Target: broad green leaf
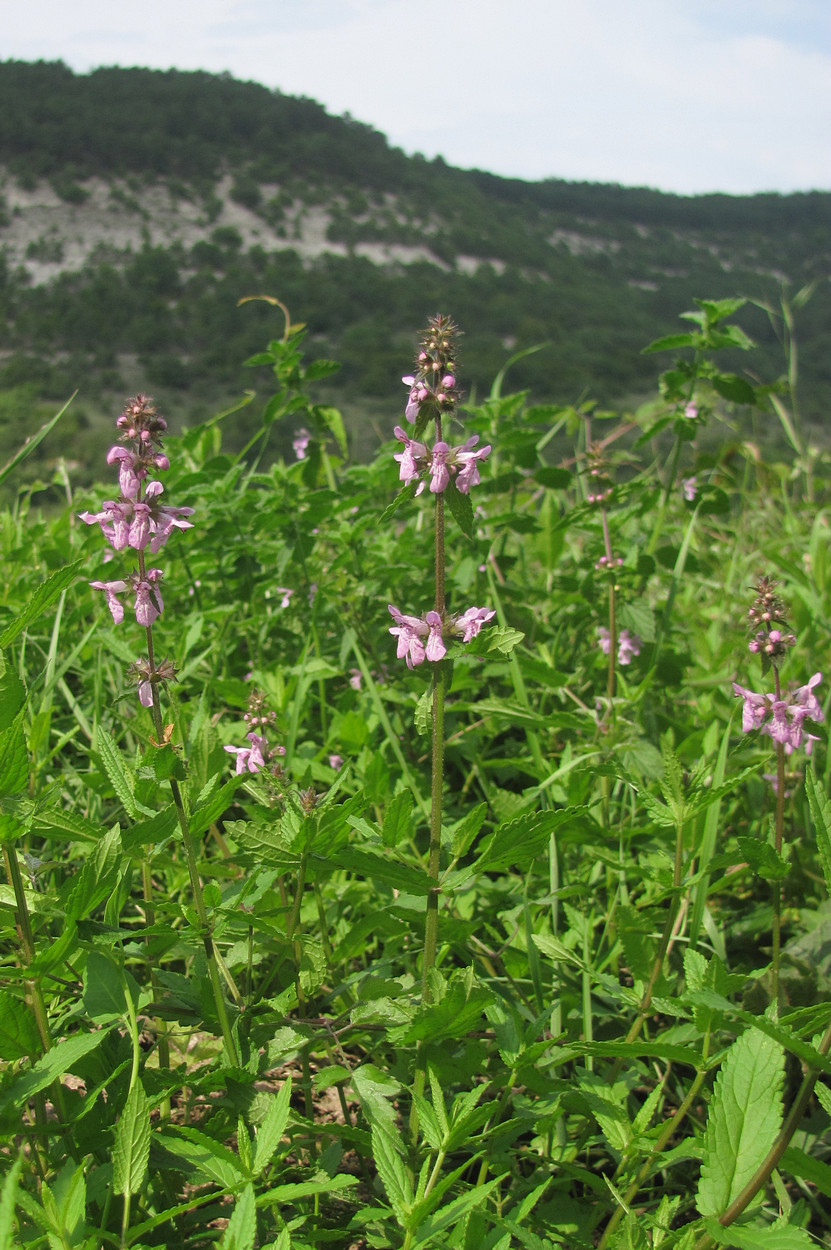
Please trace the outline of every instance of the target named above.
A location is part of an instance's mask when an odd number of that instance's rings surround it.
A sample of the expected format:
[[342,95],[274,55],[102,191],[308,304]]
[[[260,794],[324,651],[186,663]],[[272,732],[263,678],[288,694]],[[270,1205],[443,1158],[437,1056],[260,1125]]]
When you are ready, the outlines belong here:
[[11,991],[3,989],[0,993],[0,1053],[7,1062],[38,1054],[42,1048],[32,1008],[28,1006]]
[[18,1110],[28,1099],[71,1070],[75,1063],[102,1043],[110,1029],[105,1026],[94,1032],[75,1034],[57,1043],[30,1068],[19,1075],[7,1085],[0,1096],[0,1114]]
[[86,1012],[90,1019],[97,1022],[119,1018],[125,1014],[126,1006],[124,983],[120,971],[111,960],[98,951],[91,951],[88,957],[84,975],[84,986],[83,1001]]
[[220,1250],[253,1250],[256,1236],[256,1205],[253,1185],[249,1182],[243,1189],[235,1204],[233,1212],[224,1233],[218,1244]]
[[585,814],[586,808],[566,809],[527,813],[501,825],[485,840],[482,851],[473,866],[475,872],[503,871],[517,863],[526,868],[531,860],[548,847],[550,836],[554,831]]
[[245,779],[244,775],[236,775],[227,782],[214,791],[209,798],[192,812],[189,823],[191,834],[196,836],[206,831],[233,804],[233,799],[236,792]]
[[371,852],[353,847],[343,847],[326,858],[332,863],[365,878],[383,883],[410,894],[427,895],[436,884],[424,870]]
[[25,703],[26,697],[25,687],[18,674],[13,668],[7,667],[0,677],[0,732],[5,731],[13,722]]
[[115,1192],[124,1195],[137,1193],[143,1184],[147,1171],[151,1138],[149,1105],[140,1081],[129,1091],[124,1108],[116,1126],[113,1154],[113,1187]]
[[[807,1181],[812,1184],[827,1198],[831,1198],[831,1166],[823,1161],[813,1158],[800,1149],[789,1145],[784,1154],[782,1160],[782,1168],[793,1175]],[[815,1088],[828,1090],[825,1086],[818,1084]]]
[[104,836],[72,882],[67,895],[65,911],[68,919],[77,921],[85,918],[106,898],[111,894],[119,877],[119,872],[127,868],[127,862],[123,860],[119,830],[117,825]]
[[238,1158],[233,1151],[196,1129],[188,1127],[180,1127],[175,1134],[168,1132],[156,1134],[155,1141],[180,1162],[179,1166],[186,1171],[194,1170],[208,1180],[231,1190],[247,1178]]
[[268,1110],[257,1130],[254,1156],[252,1169],[255,1176],[260,1176],[273,1157],[286,1130],[289,1115],[292,1086],[290,1076],[287,1076],[279,1092],[275,1095],[270,1096]]
[[29,775],[29,764],[23,725],[25,709],[21,709],[10,726],[0,734],[0,798],[8,797],[17,794],[26,787]]
[[774,1227],[769,1224],[760,1223],[752,1226],[734,1224],[724,1229],[716,1219],[706,1219],[703,1224],[707,1232],[718,1245],[731,1248],[731,1250],[816,1250],[816,1243],[806,1230],[796,1226]]
[[432,1240],[444,1229],[457,1227],[466,1214],[483,1203],[493,1189],[505,1180],[505,1176],[500,1176],[482,1185],[478,1185],[468,1190],[440,1210],[420,1227],[413,1242],[414,1246],[435,1244]]
[[820,860],[828,894],[831,895],[831,804],[815,778],[813,766],[806,769],[805,778],[805,787],[815,831]]
[[686,332],[661,337],[653,341],[641,350],[645,354],[668,350],[678,350],[683,348],[694,347],[700,344],[701,340],[700,334],[692,332]]
[[718,1074],[709,1109],[703,1147],[702,1165],[696,1204],[702,1216],[717,1216],[724,1212],[753,1176],[773,1145],[781,1124],[784,1053],[777,1043],[756,1029],[748,1028],[733,1044]]
[[736,839],[742,856],[747,862],[752,872],[764,880],[771,881],[781,880],[788,875],[789,865],[783,857],[777,854],[773,846],[752,837],[741,836]]
[[384,814],[381,832],[383,844],[389,847],[393,847],[406,838],[409,832],[409,821],[413,806],[413,798],[409,790],[402,790],[391,799]]
[[428,737],[432,730],[432,712],[433,696],[432,689],[428,686],[419,698],[416,707],[414,715],[414,722],[417,733],[423,737]]
[[8,813],[0,812],[0,845],[9,845],[23,838],[27,831],[26,827],[15,817]]
[[462,493],[457,488],[453,479],[444,493],[444,498],[448,508],[465,537],[472,538],[474,534],[474,519],[472,506],[469,495]]
[[483,1013],[492,1000],[492,992],[481,987],[468,985],[466,975],[455,975],[441,1001],[420,1006],[413,1020],[402,1026],[389,1029],[388,1036],[394,1044],[411,1044],[420,1040],[427,1040],[435,1043],[446,1039],[463,1037],[472,1029],[482,1024]]
[[79,560],[58,570],[39,585],[26,607],[6,629],[0,636],[0,648],[8,646],[30,624],[57,601],[63,591],[74,582],[84,561]]

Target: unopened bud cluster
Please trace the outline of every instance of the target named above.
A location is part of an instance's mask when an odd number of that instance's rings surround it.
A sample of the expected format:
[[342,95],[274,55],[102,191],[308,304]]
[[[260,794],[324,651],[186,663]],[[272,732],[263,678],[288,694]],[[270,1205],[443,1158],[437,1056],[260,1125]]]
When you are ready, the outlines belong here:
[[748,612],[748,624],[754,635],[748,644],[749,651],[778,666],[796,642],[795,634],[779,627],[786,626],[786,605],[776,589],[778,583],[773,579],[763,575],[755,585],[755,598]]
[[[251,727],[246,736],[249,743],[248,747],[225,746],[223,750],[235,756],[235,774],[250,773],[257,773],[265,769],[278,757],[285,756],[286,750],[283,745],[270,746],[266,731],[276,725],[276,714],[266,706],[265,696],[255,689],[249,698],[248,709],[244,716],[244,721]],[[274,777],[282,774],[282,767],[274,763],[270,771]]]

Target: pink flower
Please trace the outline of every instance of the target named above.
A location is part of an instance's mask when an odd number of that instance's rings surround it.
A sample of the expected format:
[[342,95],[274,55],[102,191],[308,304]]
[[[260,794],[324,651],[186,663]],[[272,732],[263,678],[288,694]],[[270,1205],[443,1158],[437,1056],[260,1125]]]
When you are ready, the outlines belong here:
[[[805,686],[790,691],[783,697],[777,700],[774,694],[754,693],[733,682],[734,695],[743,698],[742,729],[745,733],[757,728],[785,747],[786,752],[790,753],[800,747],[803,739],[803,722],[807,718],[820,723],[824,718],[824,713],[812,690],[822,679],[822,675],[816,672]],[[806,752],[815,739],[814,735],[805,735],[810,740],[806,745]]]
[[400,464],[399,478],[405,485],[419,477],[428,461],[427,447],[423,443],[410,439],[401,426],[396,426],[394,431],[397,439],[405,444],[405,450],[401,453],[394,454],[394,458]]
[[398,638],[397,651],[397,659],[405,658],[407,666],[411,668],[423,662],[425,658],[425,649],[422,639],[429,634],[429,626],[421,619],[402,614],[394,605],[388,605],[388,609],[396,623],[394,627],[390,627],[389,632]]
[[343,757],[337,753],[329,754],[328,760],[329,766],[336,771],[341,768],[344,762]]
[[443,441],[437,441],[432,450],[430,470],[431,476],[430,489],[431,493],[439,493],[445,490],[450,480],[450,473],[446,463],[451,451],[450,445]]
[[124,592],[128,589],[128,583],[123,580],[109,582],[93,581],[89,583],[91,587],[105,592],[107,605],[112,615],[115,624],[119,624],[123,621],[124,609],[117,595]]
[[[637,634],[633,634],[626,629],[622,629],[618,637],[618,649],[617,656],[619,665],[628,665],[631,661],[632,657],[640,654],[642,640]],[[610,650],[610,637],[608,629],[600,626],[597,632],[599,645],[604,654],[608,655]]]
[[683,479],[682,484],[683,492],[685,500],[689,502],[694,502],[698,489],[696,476]]
[[356,691],[360,691],[362,687],[362,674],[360,670],[356,668],[350,669],[349,684],[352,689]]
[[484,608],[470,607],[462,614],[456,618],[453,627],[455,632],[461,632],[463,642],[468,643],[479,634],[483,624],[493,618],[496,611]]
[[147,571],[145,580],[141,580],[138,573],[133,573],[127,579],[109,582],[91,581],[90,586],[105,592],[108,607],[116,624],[123,622],[124,609],[117,596],[131,589],[136,593],[134,605],[137,624],[149,626],[164,609],[160,586],[163,575],[162,571],[154,568]]
[[696,419],[698,415],[698,407],[694,402],[690,402],[685,406],[684,413],[685,418],[692,420]]
[[479,435],[472,435],[463,446],[454,449],[457,463],[463,466],[456,479],[457,489],[464,494],[468,494],[471,486],[478,485],[481,481],[477,462],[487,459],[492,449],[491,445],[487,445],[476,451],[471,450],[479,440]]
[[275,590],[277,594],[281,595],[281,599],[279,605],[280,608],[285,608],[289,606],[291,598],[295,592],[292,588],[280,587],[276,587]]
[[426,613],[425,621],[429,629],[428,640],[425,649],[426,658],[432,662],[439,662],[446,654],[446,649],[442,637],[442,629],[443,625],[441,617],[435,610]]
[[245,772],[256,773],[265,767],[264,749],[268,749],[267,739],[251,731],[247,736],[250,747],[237,747],[226,745],[223,750],[236,756],[236,764],[235,771],[238,775]]
[[293,439],[292,444],[295,455],[298,460],[302,460],[306,458],[306,453],[308,445],[311,440],[311,434],[305,427],[301,427],[297,432]]

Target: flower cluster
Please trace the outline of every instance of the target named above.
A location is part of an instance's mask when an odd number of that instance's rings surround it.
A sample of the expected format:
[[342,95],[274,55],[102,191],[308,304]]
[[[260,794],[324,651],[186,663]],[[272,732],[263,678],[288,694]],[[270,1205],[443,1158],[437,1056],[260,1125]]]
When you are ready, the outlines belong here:
[[427,329],[421,340],[414,373],[403,377],[402,381],[410,389],[405,414],[406,419],[411,422],[426,422],[431,415],[440,417],[451,412],[458,400],[455,373],[456,338],[458,331],[450,318],[440,315],[429,319]]
[[[406,485],[429,472],[431,493],[442,493],[454,477],[456,487],[462,494],[468,494],[471,487],[480,483],[478,462],[486,460],[492,449],[490,445],[474,450],[479,440],[479,435],[472,435],[464,444],[454,447],[442,440],[437,441],[430,451],[425,444],[410,438],[400,426],[396,426],[394,431],[398,440],[404,443],[406,449],[401,453],[395,454],[394,458],[400,464],[399,478]],[[417,496],[423,491],[425,483],[422,479],[416,492]]]
[[818,672],[812,676],[806,685],[790,690],[779,698],[774,694],[758,693],[748,690],[734,682],[733,687],[735,696],[743,698],[742,728],[745,733],[758,729],[783,746],[788,755],[801,746],[804,736],[806,740],[806,752],[810,753],[812,742],[818,740],[814,734],[803,734],[803,723],[807,718],[818,723],[824,720],[823,711],[813,691],[815,686],[821,682],[823,676]]
[[250,745],[246,747],[227,745],[223,749],[236,757],[235,771],[238,775],[245,772],[256,773],[266,768],[270,761],[276,757],[286,755],[286,749],[281,745],[270,747],[266,731],[276,723],[276,714],[266,707],[265,698],[260,691],[254,690],[249,698],[248,709],[243,719],[251,727],[246,736]]
[[458,638],[465,644],[478,635],[483,625],[495,615],[495,611],[487,608],[470,607],[464,613],[443,618],[436,610],[429,611],[420,618],[403,614],[392,604],[387,607],[396,624],[388,631],[398,639],[397,657],[406,659],[407,666],[412,668],[426,660],[438,663],[448,652],[443,638]]
[[[640,654],[642,643],[640,636],[623,628],[618,637],[618,646],[617,657],[620,665],[628,665],[632,658]],[[604,654],[609,655],[611,643],[609,631],[606,627],[599,627],[598,631],[600,647]]]
[[[138,569],[119,580],[90,582],[92,588],[103,591],[114,622],[119,625],[124,619],[124,608],[119,595],[131,594],[137,623],[149,629],[164,608],[161,590],[162,569],[146,567],[145,551],[155,554],[163,547],[174,530],[192,528],[192,523],[186,518],[194,513],[192,508],[163,505],[160,498],[164,489],[160,481],[148,475],[169,469],[169,460],[161,446],[161,438],[168,426],[147,395],[140,394],[127,402],[116,423],[121,441],[107,453],[107,464],[117,465],[121,498],[106,501],[99,513],[83,512],[79,518],[89,525],[98,524],[107,542],[116,552],[129,548],[137,552]],[[147,708],[154,704],[153,688],[157,683],[176,679],[173,664],[166,660],[154,665],[149,660],[141,659],[129,666],[128,674],[137,684],[139,700]]]

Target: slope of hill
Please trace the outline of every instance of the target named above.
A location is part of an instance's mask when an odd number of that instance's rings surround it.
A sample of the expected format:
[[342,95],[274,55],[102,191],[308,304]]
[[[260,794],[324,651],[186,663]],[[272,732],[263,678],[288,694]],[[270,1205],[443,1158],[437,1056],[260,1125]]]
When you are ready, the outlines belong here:
[[[510,351],[544,341],[550,346],[517,364],[512,382],[564,403],[589,393],[605,402],[620,402],[646,389],[667,361],[638,354],[648,340],[672,330],[695,296],[743,295],[777,309],[783,284],[791,293],[819,279],[798,325],[805,414],[820,422],[831,398],[826,342],[831,324],[829,194],[679,197],[643,189],[546,181],[537,185],[405,156],[371,128],[254,84],[208,74],[109,69],[77,76],[60,63],[5,62],[0,74],[0,388],[36,381],[42,391],[61,393],[82,385],[213,393],[252,383],[240,364],[274,332],[273,317],[264,305],[236,306],[240,297],[261,291],[277,295],[310,326],[321,351],[342,360],[344,393],[395,402],[413,330],[436,307],[450,310],[467,331],[464,371],[467,384],[485,388]],[[749,365],[770,381],[784,365],[765,313],[749,305],[743,323],[763,349]]]

